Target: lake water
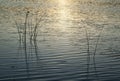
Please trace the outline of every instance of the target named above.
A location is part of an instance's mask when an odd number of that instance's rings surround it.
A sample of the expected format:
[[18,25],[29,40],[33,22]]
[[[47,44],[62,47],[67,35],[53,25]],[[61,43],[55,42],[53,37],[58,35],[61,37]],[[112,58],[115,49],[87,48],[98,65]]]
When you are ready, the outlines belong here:
[[[101,0],[0,0],[0,81],[120,81],[120,0],[105,0],[107,1]],[[36,34],[36,38],[30,40],[30,36],[35,32],[33,32],[35,27],[37,27]],[[24,31],[26,26],[26,32]],[[20,29],[20,32],[17,30]],[[39,24],[35,24],[39,22]]]

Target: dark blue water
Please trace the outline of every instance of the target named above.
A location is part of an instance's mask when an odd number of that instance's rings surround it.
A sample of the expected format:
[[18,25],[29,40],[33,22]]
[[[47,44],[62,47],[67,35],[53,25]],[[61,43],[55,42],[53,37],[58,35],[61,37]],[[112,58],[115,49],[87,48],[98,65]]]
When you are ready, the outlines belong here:
[[[85,1],[79,0],[42,0],[28,1],[20,0],[16,1],[8,0],[0,0],[0,81],[120,81],[120,41],[120,11],[119,0],[116,0],[113,2],[109,0],[105,1],[101,0],[100,1],[96,0],[90,0],[92,1],[86,0]],[[37,30],[37,35],[35,40],[30,40],[30,36],[32,31],[34,31],[29,29],[32,28],[33,30],[40,18],[40,21]],[[25,23],[26,16],[28,11],[29,11],[26,23],[26,34],[24,33]],[[18,33],[17,28],[19,26],[21,33]],[[21,34],[21,41],[19,34]],[[26,42],[25,39],[25,34],[26,36]]]

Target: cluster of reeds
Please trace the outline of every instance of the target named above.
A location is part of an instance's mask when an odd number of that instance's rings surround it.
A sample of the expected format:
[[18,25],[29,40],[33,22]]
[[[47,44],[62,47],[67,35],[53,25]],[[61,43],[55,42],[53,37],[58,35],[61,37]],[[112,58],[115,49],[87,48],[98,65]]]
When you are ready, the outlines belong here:
[[[90,67],[90,61],[91,57],[90,48],[90,37],[88,29],[86,26],[84,26],[85,30],[85,34],[87,46],[87,79],[89,79]],[[97,80],[99,80],[98,73],[97,73],[96,60],[96,55],[99,42],[103,31],[104,26],[102,24],[101,26],[101,30],[98,31],[100,31],[96,39],[96,42],[94,50],[92,56],[93,54],[93,61],[94,69]],[[84,24],[86,24],[88,23],[85,23],[83,20]]]
[[19,54],[24,53],[25,57],[26,68],[27,70],[28,76],[29,74],[29,65],[28,60],[29,62],[29,57],[31,54],[35,54],[36,56],[36,60],[38,64],[38,58],[39,60],[38,54],[37,39],[38,33],[38,29],[40,25],[41,20],[42,22],[42,18],[41,16],[38,20],[37,18],[36,21],[32,21],[36,19],[35,18],[31,18],[30,20],[31,15],[30,17],[30,11],[28,11],[25,13],[25,17],[22,19],[25,19],[21,21],[23,22],[18,22],[16,19],[15,22],[16,28],[18,33],[19,45],[18,52]]
[[[36,49],[36,43],[37,39],[38,31],[37,32],[40,22],[42,21],[42,17],[41,16],[38,20],[37,18],[36,21],[33,21],[31,17],[31,20],[30,17],[29,14],[30,16],[30,11],[27,11],[25,14],[25,18],[23,22],[21,23],[17,22],[17,20],[15,20],[15,22],[18,33],[19,36],[18,36],[20,43],[20,45],[23,45],[26,57],[27,57],[26,53],[27,55],[27,48],[29,44],[28,43],[29,40],[31,46],[35,46]],[[23,25],[20,25],[21,24]]]

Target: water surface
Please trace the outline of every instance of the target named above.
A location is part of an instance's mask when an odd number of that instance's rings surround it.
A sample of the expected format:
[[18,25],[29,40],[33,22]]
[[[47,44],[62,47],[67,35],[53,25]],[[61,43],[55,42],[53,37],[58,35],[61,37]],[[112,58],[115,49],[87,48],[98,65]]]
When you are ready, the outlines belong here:
[[[26,0],[0,0],[0,81],[120,81],[120,52],[120,13],[120,9],[119,0],[114,0],[114,2],[111,0],[90,0],[92,1],[86,0],[34,0],[32,3],[32,0],[24,1]],[[19,35],[17,31],[17,27],[15,23],[17,23],[21,30],[25,27],[25,18],[28,11],[30,12],[28,16],[26,36],[26,48],[23,42],[19,41]],[[35,27],[36,22],[41,18],[37,31],[37,36],[36,40],[32,40],[32,43],[30,43],[29,34],[29,27]],[[25,47],[26,49],[26,55],[25,52]]]

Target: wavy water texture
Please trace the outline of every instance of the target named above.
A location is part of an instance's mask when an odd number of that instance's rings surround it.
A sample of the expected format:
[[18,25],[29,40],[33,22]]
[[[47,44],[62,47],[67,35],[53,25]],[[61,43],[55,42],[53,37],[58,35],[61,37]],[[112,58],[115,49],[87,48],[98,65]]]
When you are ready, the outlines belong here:
[[0,81],[120,81],[120,51],[119,52],[120,46],[120,13],[120,0],[0,0]]

